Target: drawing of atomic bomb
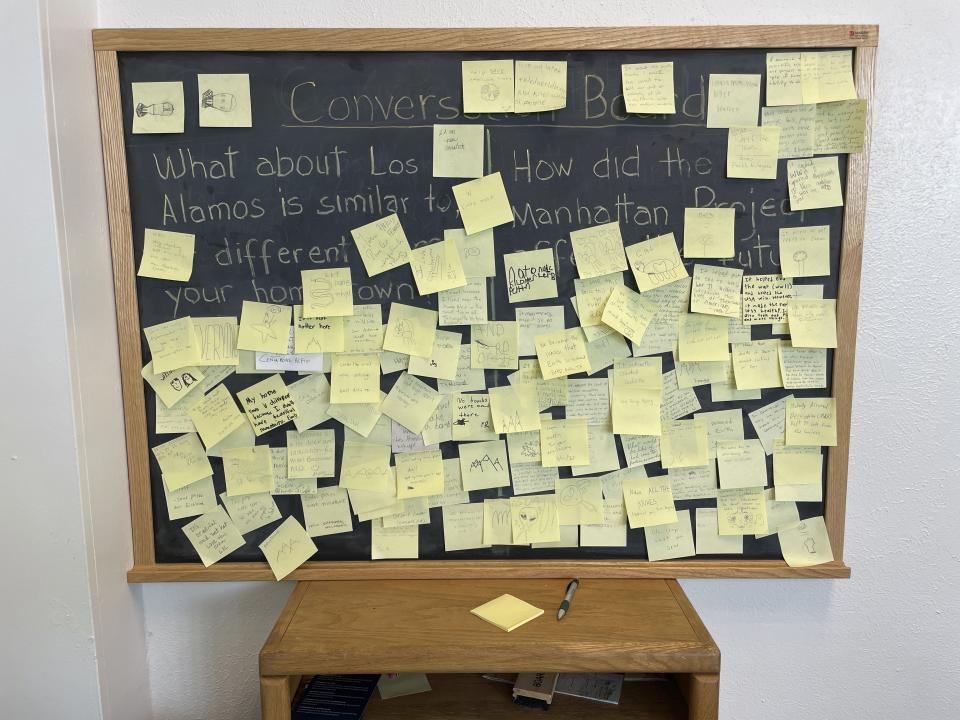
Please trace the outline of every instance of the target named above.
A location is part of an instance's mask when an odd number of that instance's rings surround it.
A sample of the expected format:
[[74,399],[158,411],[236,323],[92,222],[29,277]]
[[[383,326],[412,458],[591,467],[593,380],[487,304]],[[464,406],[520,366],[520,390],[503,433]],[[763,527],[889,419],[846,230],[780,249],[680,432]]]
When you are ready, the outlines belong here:
[[500,91],[499,87],[495,84],[491,83],[484,83],[480,89],[480,96],[485,101],[494,101],[499,97]]
[[223,112],[232,112],[236,106],[236,98],[234,94],[230,93],[216,93],[210,89],[206,89],[201,96],[201,107],[214,109]]
[[147,105],[139,102],[135,109],[135,111],[138,117],[142,117],[149,115],[164,117],[173,115],[175,107],[171,101],[163,101]]

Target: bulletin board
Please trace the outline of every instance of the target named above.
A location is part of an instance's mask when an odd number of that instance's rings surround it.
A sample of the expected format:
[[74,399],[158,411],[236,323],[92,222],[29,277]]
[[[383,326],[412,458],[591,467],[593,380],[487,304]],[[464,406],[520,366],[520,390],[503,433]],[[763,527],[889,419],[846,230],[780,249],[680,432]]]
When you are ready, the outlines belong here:
[[[370,278],[350,241],[351,229],[398,210],[412,246],[442,238],[444,229],[460,227],[450,188],[462,180],[431,177],[433,123],[484,123],[486,172],[501,171],[516,220],[495,229],[498,276],[488,278],[489,319],[514,320],[502,278],[501,254],[539,248],[555,249],[559,298],[524,305],[564,305],[566,327],[579,324],[570,302],[576,272],[569,232],[619,218],[625,245],[669,232],[681,236],[685,206],[733,206],[736,210],[736,264],[747,275],[777,272],[777,229],[802,225],[830,225],[830,275],[817,279],[825,298],[836,298],[838,347],[828,352],[828,394],[836,399],[838,445],[825,449],[823,501],[798,503],[801,517],[824,516],[835,561],[807,568],[790,568],[781,560],[776,536],[744,539],[744,554],[648,562],[642,529],[630,530],[624,548],[494,546],[488,549],[445,553],[440,508],[431,509],[431,523],[420,527],[418,560],[370,561],[370,523],[354,523],[354,531],[317,539],[318,553],[289,577],[293,579],[489,577],[849,577],[843,558],[845,499],[877,29],[876,25],[622,28],[287,30],[95,30],[94,39],[118,320],[134,551],[130,582],[273,579],[257,547],[274,526],[250,532],[243,548],[205,569],[176,521],[168,521],[159,469],[149,449],[170,437],[156,434],[156,397],[144,383],[140,369],[151,359],[140,329],[181,316],[239,315],[242,300],[295,304],[301,270],[319,266],[290,261],[293,249],[352,267],[355,303],[382,303],[384,323],[391,301],[436,309],[436,295],[419,296],[407,265]],[[790,213],[784,161],[780,161],[777,181],[732,179],[725,176],[726,131],[705,129],[708,76],[713,73],[764,73],[767,51],[852,49],[855,90],[868,105],[864,152],[839,156],[844,206]],[[252,128],[198,128],[189,116],[183,134],[133,135],[131,82],[183,80],[185,108],[197,107],[197,73],[250,73],[253,121]],[[567,107],[548,113],[462,116],[460,61],[496,58],[566,60],[569,74]],[[630,115],[624,111],[620,87],[620,64],[667,61],[676,66],[677,115]],[[136,277],[145,228],[161,226],[198,236],[193,276],[183,284]],[[713,403],[709,386],[694,388],[701,412],[741,407],[745,415],[791,393],[822,396],[824,392],[764,390],[760,400]],[[209,176],[214,163],[245,165],[239,177],[221,183]],[[266,376],[234,373],[224,383],[234,393]],[[285,176],[252,172],[255,157],[289,169]],[[292,198],[315,211],[292,216],[274,211]],[[300,513],[295,496],[275,497],[283,517]],[[510,494],[501,490],[471,491],[471,502]],[[487,386],[505,385],[507,372],[487,370]],[[258,438],[258,443],[282,444],[283,428]],[[709,506],[709,500],[680,500],[677,510]],[[160,157],[181,163],[182,175],[158,165]],[[382,390],[389,391],[397,374],[383,375]],[[662,369],[673,369],[673,357],[666,352]],[[772,337],[760,325],[752,339]],[[662,474],[658,463],[651,463],[647,474]]]

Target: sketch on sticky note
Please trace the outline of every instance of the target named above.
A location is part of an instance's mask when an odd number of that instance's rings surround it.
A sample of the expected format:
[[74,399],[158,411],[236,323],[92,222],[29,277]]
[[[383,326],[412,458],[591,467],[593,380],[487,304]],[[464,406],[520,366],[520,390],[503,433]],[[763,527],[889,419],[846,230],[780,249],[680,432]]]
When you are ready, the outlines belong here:
[[259,333],[261,342],[265,342],[269,339],[278,340],[276,325],[284,308],[277,306],[270,306],[265,311],[261,322],[252,325],[253,329]]
[[211,108],[223,112],[232,112],[236,106],[236,97],[234,94],[225,92],[221,93],[216,93],[211,89],[206,89],[201,96],[201,104],[203,108]]
[[503,469],[501,458],[497,457],[491,457],[489,453],[484,455],[471,461],[470,468],[471,472],[477,470],[481,473],[485,472],[485,468],[495,472],[501,472]]
[[172,116],[174,112],[175,108],[174,104],[168,100],[150,104],[138,103],[135,110],[138,117],[142,117],[149,115],[164,117]]

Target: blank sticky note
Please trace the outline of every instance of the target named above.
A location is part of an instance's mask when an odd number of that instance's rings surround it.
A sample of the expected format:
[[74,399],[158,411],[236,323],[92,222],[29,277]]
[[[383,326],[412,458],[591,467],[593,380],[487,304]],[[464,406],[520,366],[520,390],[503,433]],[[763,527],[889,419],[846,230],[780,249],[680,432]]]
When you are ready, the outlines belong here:
[[470,612],[480,618],[508,632],[538,617],[544,613],[543,609],[536,607],[509,594],[504,594],[497,598],[474,608]]

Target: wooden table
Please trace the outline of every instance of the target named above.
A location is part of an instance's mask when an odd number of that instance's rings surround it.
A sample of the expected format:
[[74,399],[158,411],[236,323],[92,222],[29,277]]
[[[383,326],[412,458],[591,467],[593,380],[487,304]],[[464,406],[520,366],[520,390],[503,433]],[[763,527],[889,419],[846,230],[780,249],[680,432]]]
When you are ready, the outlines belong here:
[[[345,673],[428,672],[433,692],[381,701],[376,693],[368,705],[364,720],[388,718],[499,718],[531,713],[510,703],[510,687],[479,678],[479,673],[554,672],[585,672],[670,673],[675,682],[628,682],[618,707],[562,696],[555,698],[549,717],[580,718],[590,714],[658,720],[682,718],[716,720],[718,713],[720,652],[680,587],[674,580],[584,579],[563,622],[556,621],[556,611],[568,581],[560,579],[506,580],[306,581],[298,584],[260,653],[261,699],[263,720],[290,720],[292,695],[304,675]],[[470,614],[470,609],[507,592],[544,609],[544,615],[508,634]]]

